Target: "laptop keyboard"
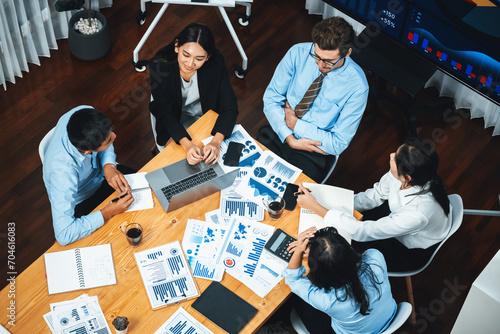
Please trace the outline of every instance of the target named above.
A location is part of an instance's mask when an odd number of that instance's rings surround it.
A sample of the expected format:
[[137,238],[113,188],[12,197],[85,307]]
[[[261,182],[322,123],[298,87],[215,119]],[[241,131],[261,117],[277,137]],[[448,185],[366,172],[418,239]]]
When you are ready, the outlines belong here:
[[216,171],[212,168],[209,168],[186,178],[170,185],[161,189],[164,194],[167,198],[169,202],[173,196],[178,194],[189,189],[206,182],[217,177]]

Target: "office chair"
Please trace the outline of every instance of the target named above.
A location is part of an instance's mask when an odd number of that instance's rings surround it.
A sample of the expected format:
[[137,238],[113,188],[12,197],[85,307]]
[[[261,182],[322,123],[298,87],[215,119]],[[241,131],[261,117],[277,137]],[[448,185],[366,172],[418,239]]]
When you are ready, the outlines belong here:
[[39,155],[42,162],[43,165],[44,156],[47,148],[47,147],[54,132],[55,128],[52,128],[42,139],[39,145]]
[[[380,334],[389,334],[393,333],[403,325],[408,318],[412,312],[412,307],[410,303],[406,302],[402,302],[397,305],[397,310],[395,315],[388,328]],[[295,309],[292,309],[290,315],[290,319],[293,329],[299,334],[309,334],[309,332],[306,328]]]
[[447,236],[441,241],[439,245],[434,252],[431,257],[425,265],[415,270],[400,272],[388,272],[389,277],[405,277],[406,281],[408,297],[410,303],[412,307],[411,317],[410,320],[412,324],[416,324],[416,320],[415,305],[413,295],[413,290],[411,281],[411,277],[419,273],[425,269],[431,262],[434,257],[445,242],[452,235],[457,231],[460,226],[462,222],[463,216],[463,202],[461,198],[458,194],[453,194],[448,196],[451,204],[452,210],[451,209],[452,218],[451,227],[449,232]]
[[412,306],[410,303],[406,302],[402,302],[397,305],[397,309],[396,314],[388,328],[380,334],[389,334],[393,333],[403,325],[406,321],[412,312]]
[[340,155],[337,155],[335,160],[329,171],[325,177],[321,182],[320,184],[324,184],[328,179],[331,175],[338,161]]

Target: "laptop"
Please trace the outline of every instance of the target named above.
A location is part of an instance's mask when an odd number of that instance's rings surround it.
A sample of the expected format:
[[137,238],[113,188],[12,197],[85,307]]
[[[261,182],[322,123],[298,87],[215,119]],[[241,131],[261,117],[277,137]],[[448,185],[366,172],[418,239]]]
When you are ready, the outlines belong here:
[[166,212],[170,212],[215,193],[232,185],[239,171],[239,167],[226,174],[218,163],[214,165],[201,162],[195,165],[190,165],[185,158],[180,161],[146,174],[146,179]]

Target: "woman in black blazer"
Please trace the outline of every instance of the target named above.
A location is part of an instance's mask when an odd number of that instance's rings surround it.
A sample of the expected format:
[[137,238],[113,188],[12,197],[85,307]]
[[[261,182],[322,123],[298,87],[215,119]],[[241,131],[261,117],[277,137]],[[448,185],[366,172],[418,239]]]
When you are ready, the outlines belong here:
[[[223,140],[231,135],[238,113],[237,101],[229,79],[225,62],[222,56],[215,47],[213,35],[208,27],[199,23],[192,23],[185,27],[177,37],[168,45],[158,51],[156,55],[149,63],[149,68],[151,79],[152,100],[150,104],[150,110],[156,119],[157,144],[164,147],[170,138],[185,149],[187,161],[191,164],[195,164],[204,160],[207,163],[216,163],[220,154],[220,145]],[[219,115],[211,133],[214,137],[210,143],[201,149],[193,144],[186,128],[210,109],[215,110]]]

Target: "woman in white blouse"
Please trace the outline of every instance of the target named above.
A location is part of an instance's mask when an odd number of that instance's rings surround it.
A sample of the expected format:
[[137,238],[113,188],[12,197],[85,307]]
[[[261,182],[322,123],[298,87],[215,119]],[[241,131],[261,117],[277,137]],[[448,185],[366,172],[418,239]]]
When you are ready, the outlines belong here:
[[349,213],[340,209],[328,210],[320,205],[302,184],[298,186],[305,194],[298,196],[297,203],[302,207],[313,211],[325,219],[326,223],[342,229],[351,235],[353,247],[359,251],[374,248],[382,252],[386,260],[389,271],[403,271],[419,268],[427,262],[438,245],[447,235],[451,226],[451,209],[445,188],[436,172],[439,161],[436,151],[429,143],[417,138],[410,138],[394,153],[390,154],[390,170],[370,189],[354,196],[354,208],[364,214],[363,221],[358,221]]

